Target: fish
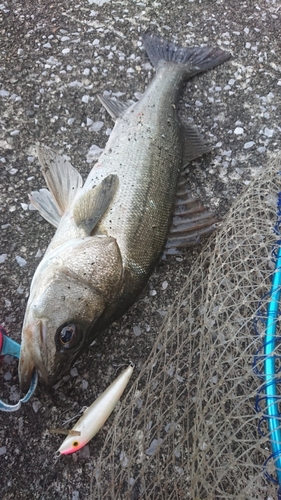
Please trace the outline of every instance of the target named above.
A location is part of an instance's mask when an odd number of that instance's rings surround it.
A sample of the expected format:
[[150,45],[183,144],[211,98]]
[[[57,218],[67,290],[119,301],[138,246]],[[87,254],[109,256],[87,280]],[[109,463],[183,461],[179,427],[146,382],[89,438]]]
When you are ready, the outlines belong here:
[[213,230],[216,218],[187,192],[183,175],[184,167],[192,160],[210,151],[210,146],[192,125],[183,125],[178,115],[179,99],[186,80],[197,74],[220,65],[230,58],[231,54],[219,48],[201,47],[186,48],[146,32],[141,40],[157,73],[139,101],[134,103],[123,102],[99,95],[100,101],[116,122],[103,152],[93,167],[84,184],[80,174],[65,157],[42,145],[38,146],[37,153],[47,187],[31,193],[30,201],[45,219],[56,227],[56,231],[33,277],[23,323],[21,351],[19,363],[19,376],[21,388],[25,391],[29,386],[34,368],[38,371],[42,382],[51,386],[67,373],[74,362],[107,327],[129,309],[143,289],[165,248],[168,253],[173,253],[173,249],[196,243],[201,235]]
[[122,395],[132,375],[134,367],[133,365],[129,365],[110,385],[85,411],[80,419],[76,423],[67,436],[61,445],[58,451],[61,454],[69,454],[77,451],[86,445],[97,433],[104,424],[111,414]]

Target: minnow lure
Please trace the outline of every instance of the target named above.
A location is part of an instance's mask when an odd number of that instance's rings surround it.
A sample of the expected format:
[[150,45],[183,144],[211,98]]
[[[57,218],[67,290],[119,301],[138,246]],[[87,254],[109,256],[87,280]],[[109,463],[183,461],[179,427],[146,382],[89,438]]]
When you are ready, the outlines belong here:
[[[0,356],[9,355],[18,358],[20,357],[20,344],[8,337],[4,328],[0,325]],[[30,387],[27,393],[24,397],[19,400],[17,404],[13,405],[8,404],[0,400],[0,410],[8,412],[16,411],[20,408],[22,403],[26,403],[30,399],[34,392],[37,386],[38,378],[37,372],[38,371],[34,370],[32,378]]]
[[[281,500],[281,416],[278,408],[281,397],[278,393],[277,386],[281,379],[276,376],[280,369],[277,368],[276,363],[280,356],[275,353],[277,342],[280,342],[280,338],[277,334],[277,329],[281,291],[281,239],[278,239],[272,253],[275,261],[275,269],[272,278],[271,289],[269,293],[269,299],[266,316],[263,320],[265,320],[265,334],[263,344],[263,357],[256,356],[255,366],[259,357],[263,362],[263,373],[255,367],[256,373],[263,378],[264,383],[259,392],[256,399],[256,409],[258,412],[263,411],[263,415],[262,420],[267,420],[272,452],[264,464],[265,469],[270,459],[274,459],[275,464],[277,479],[275,479],[265,471],[267,478],[279,485],[278,495],[278,499]],[[277,235],[280,237],[281,216],[281,194],[279,192],[277,206],[277,220],[274,229]],[[261,409],[260,402],[265,400],[265,410]]]
[[76,436],[68,435],[60,447],[58,451],[61,454],[70,454],[84,447],[97,433],[111,414],[125,389],[133,372],[134,367],[130,364],[95,401],[89,406],[70,432],[74,431],[81,434]]

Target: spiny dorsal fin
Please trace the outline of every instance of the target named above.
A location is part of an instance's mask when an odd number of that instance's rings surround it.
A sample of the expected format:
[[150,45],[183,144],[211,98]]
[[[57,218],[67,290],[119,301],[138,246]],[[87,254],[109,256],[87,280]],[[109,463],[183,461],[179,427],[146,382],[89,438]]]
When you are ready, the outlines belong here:
[[188,190],[183,187],[181,182],[178,192],[175,205],[174,216],[166,244],[165,250],[164,254],[174,254],[179,253],[179,248],[200,244],[200,237],[215,230],[218,220],[215,215],[206,210],[198,198],[193,198]]
[[63,156],[59,155],[50,149],[44,146],[38,146],[37,148],[38,158],[42,168],[41,169],[45,179],[45,181],[56,204],[60,215],[61,216],[68,210],[77,193],[83,185],[83,181],[81,176],[79,173]]
[[184,143],[183,162],[183,167],[187,165],[191,161],[211,151],[211,146],[203,139],[201,135],[193,125],[189,124],[184,124],[186,125],[182,125],[182,134]]
[[118,118],[123,116],[127,110],[132,104],[132,102],[122,102],[116,99],[111,99],[111,98],[100,95],[98,95],[98,98],[110,115],[115,120]]
[[118,175],[110,174],[99,184],[90,190],[85,192],[75,204],[73,211],[74,220],[77,226],[83,228],[87,235],[91,234],[94,228],[98,223],[103,215],[109,207],[118,187],[119,182]]
[[60,220],[61,216],[56,203],[50,192],[45,188],[43,188],[38,191],[33,191],[29,196],[30,201],[33,206],[37,209],[42,217],[54,226],[58,227]]

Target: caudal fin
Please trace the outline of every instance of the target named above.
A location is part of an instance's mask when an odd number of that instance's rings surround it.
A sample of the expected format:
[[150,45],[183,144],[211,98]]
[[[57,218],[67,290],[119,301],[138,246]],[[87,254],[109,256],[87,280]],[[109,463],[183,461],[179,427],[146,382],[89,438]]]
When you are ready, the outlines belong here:
[[186,66],[186,78],[215,67],[230,59],[231,54],[219,48],[201,47],[186,48],[168,41],[162,38],[147,33],[142,36],[143,43],[151,62],[156,69],[160,61],[168,61]]

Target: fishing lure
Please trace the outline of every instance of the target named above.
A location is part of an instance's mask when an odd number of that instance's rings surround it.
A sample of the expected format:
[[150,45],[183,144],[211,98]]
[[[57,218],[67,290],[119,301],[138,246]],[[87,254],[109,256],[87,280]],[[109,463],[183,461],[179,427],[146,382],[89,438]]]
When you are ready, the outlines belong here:
[[[10,355],[14,357],[19,358],[20,354],[20,344],[8,337],[4,328],[0,325],[0,356]],[[16,411],[20,408],[22,403],[26,403],[30,399],[34,392],[37,386],[38,380],[38,375],[36,370],[34,370],[32,378],[30,387],[26,395],[18,401],[15,405],[11,405],[4,402],[0,399],[0,410],[7,412],[11,412]]]
[[[70,432],[73,433],[66,437],[58,451],[61,454],[70,454],[84,447],[97,433],[111,414],[125,389],[133,372],[134,367],[130,364],[99,397],[89,406]],[[77,435],[73,435],[74,430]]]
[[[277,343],[280,342],[280,338],[277,334],[277,329],[281,291],[281,238],[276,241],[276,247],[273,251],[273,255],[275,262],[275,269],[272,278],[271,289],[269,293],[269,298],[266,316],[262,319],[265,326],[265,334],[263,344],[263,356],[256,356],[255,361],[255,372],[264,379],[264,383],[259,392],[256,399],[256,410],[263,413],[262,420],[267,420],[272,452],[264,464],[265,469],[270,460],[273,459],[275,464],[277,480],[266,472],[267,478],[279,485],[278,495],[278,499],[281,500],[281,416],[278,407],[281,401],[281,397],[278,393],[277,386],[281,379],[276,376],[279,370],[276,363],[280,356],[275,353]],[[280,238],[281,214],[281,193],[279,193],[277,207],[277,219],[274,230]],[[258,359],[263,362],[263,373],[256,368]],[[260,402],[265,401],[265,407],[262,411]]]

